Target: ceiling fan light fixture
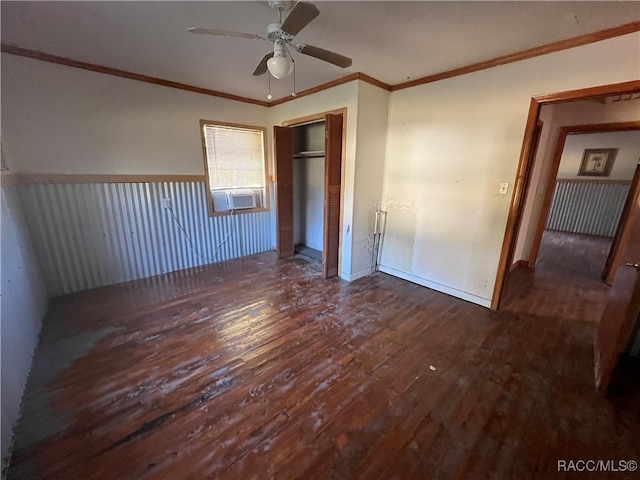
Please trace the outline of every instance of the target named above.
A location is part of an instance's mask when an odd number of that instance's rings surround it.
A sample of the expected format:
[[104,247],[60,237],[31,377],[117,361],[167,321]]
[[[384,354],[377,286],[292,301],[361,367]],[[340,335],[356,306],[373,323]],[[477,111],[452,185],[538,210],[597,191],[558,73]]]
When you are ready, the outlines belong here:
[[283,52],[279,52],[275,51],[274,56],[267,61],[267,67],[270,73],[273,77],[277,79],[281,79],[286,77],[290,75],[293,71],[293,63],[291,59]]

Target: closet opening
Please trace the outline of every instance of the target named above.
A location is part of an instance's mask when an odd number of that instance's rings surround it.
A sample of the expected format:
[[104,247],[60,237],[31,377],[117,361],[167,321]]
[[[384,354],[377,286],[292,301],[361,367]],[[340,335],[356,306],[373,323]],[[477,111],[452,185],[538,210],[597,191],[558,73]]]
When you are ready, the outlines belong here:
[[322,261],[324,230],[324,196],[325,162],[324,142],[325,136],[325,120],[292,128],[293,150],[293,180],[294,190],[293,194],[294,238],[294,249],[295,253],[304,255],[320,262]]
[[341,239],[344,145],[346,108],[285,122],[280,126],[274,126],[276,229],[276,252],[279,258],[285,258],[297,252],[321,258],[323,279],[338,276],[341,259]]

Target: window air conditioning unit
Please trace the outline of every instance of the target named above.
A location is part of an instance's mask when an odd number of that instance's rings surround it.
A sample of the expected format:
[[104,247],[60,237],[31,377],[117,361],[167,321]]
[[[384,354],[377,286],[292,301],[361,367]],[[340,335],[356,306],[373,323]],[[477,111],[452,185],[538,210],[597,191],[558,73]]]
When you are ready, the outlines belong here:
[[261,206],[262,200],[262,195],[260,190],[229,190],[215,191],[211,190],[214,210],[216,212],[223,212],[233,210],[238,210],[256,208]]
[[256,193],[252,191],[231,191],[226,193],[227,202],[227,206],[229,210],[236,210],[245,209],[256,208],[257,204],[256,199]]

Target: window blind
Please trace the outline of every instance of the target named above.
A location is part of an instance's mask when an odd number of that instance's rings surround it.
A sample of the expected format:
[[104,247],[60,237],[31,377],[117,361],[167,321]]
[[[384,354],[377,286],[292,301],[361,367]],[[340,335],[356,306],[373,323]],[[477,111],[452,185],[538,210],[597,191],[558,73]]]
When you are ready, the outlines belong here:
[[204,131],[208,169],[209,185],[211,189],[248,188],[263,188],[265,184],[264,140],[262,131],[215,125],[204,125]]

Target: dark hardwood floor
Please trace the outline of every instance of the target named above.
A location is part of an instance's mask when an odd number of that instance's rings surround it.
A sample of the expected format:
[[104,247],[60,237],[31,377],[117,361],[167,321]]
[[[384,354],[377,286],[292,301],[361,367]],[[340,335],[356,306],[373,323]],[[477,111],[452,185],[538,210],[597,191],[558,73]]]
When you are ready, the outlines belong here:
[[12,479],[199,479],[304,478],[473,479],[638,478],[630,473],[557,472],[558,460],[640,460],[640,397],[623,393],[603,400],[594,394],[592,346],[596,304],[607,291],[596,278],[576,288],[577,274],[548,271],[552,262],[575,262],[546,241],[537,272],[515,271],[508,282],[504,309],[498,313],[380,273],[351,283],[337,279],[321,280],[321,265],[298,258],[278,260],[270,253],[54,299],[48,312],[8,475]]

